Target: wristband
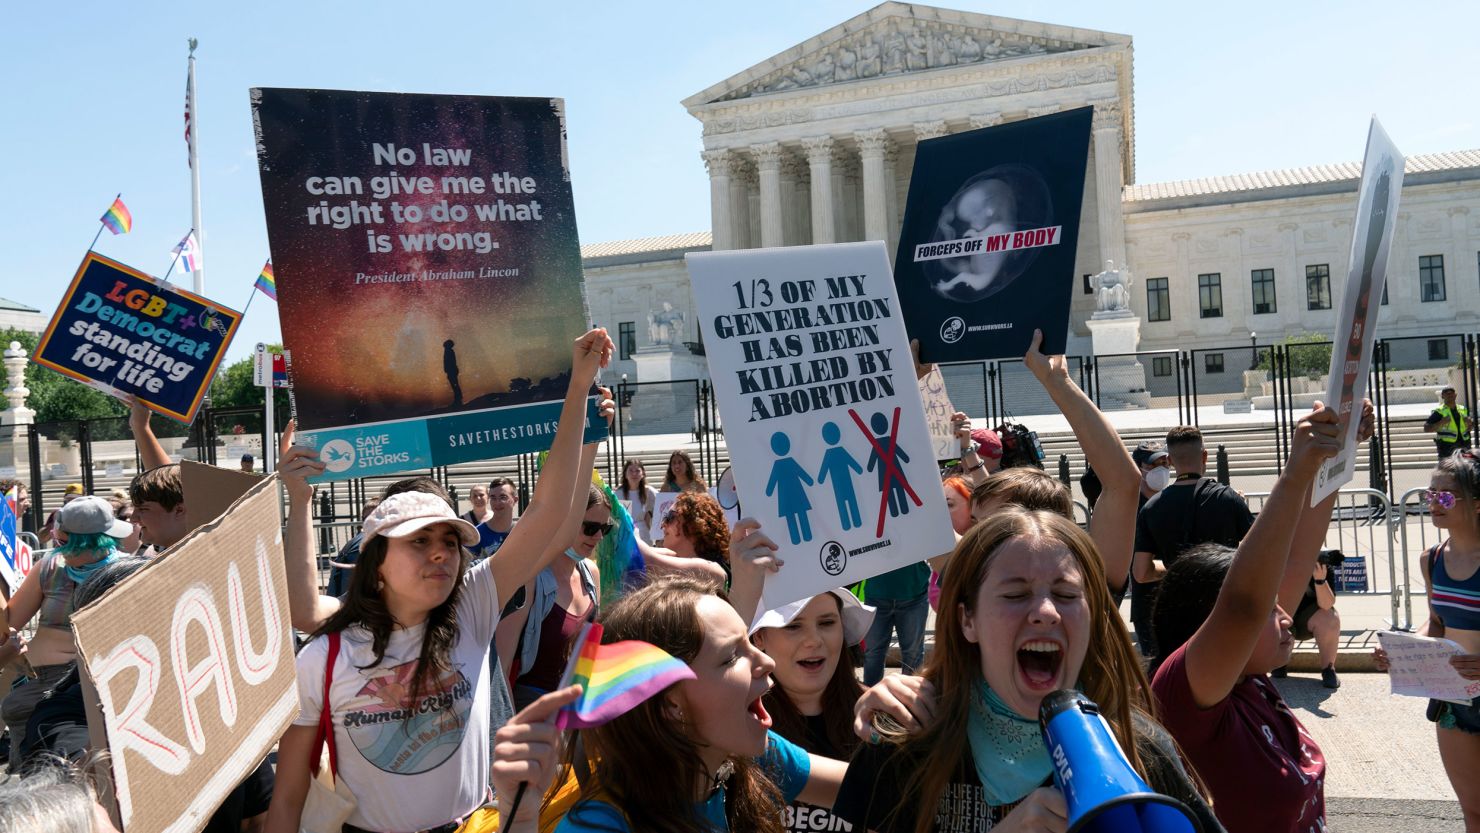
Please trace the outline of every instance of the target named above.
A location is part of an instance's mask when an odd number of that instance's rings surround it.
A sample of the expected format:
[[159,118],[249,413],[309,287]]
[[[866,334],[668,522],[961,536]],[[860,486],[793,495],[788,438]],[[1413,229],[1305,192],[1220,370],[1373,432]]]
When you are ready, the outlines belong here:
[[1326,579],[1313,579],[1313,583],[1317,585],[1326,585],[1329,581]]
[[969,472],[984,469],[986,468],[986,462],[981,462],[974,466],[969,467],[965,470]]

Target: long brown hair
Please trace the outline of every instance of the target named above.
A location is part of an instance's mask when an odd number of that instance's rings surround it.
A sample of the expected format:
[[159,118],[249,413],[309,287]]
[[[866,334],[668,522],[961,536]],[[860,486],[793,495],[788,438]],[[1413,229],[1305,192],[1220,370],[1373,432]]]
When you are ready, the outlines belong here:
[[[835,671],[821,695],[822,716],[824,720],[825,740],[832,749],[827,752],[830,756],[848,759],[860,742],[853,728],[854,707],[865,689],[857,678],[857,663],[854,655],[855,647],[846,644],[842,646]],[[776,684],[763,696],[764,704],[773,721],[773,732],[813,752],[822,751],[809,748],[809,733],[805,717],[776,678]],[[842,606],[834,592],[829,592],[836,604],[840,627],[842,627]]]
[[688,478],[689,482],[684,488],[702,490],[708,488],[697,472],[691,457],[686,451],[676,450],[671,454],[665,473],[663,491],[677,491],[679,487],[674,477],[674,461],[676,457],[681,462],[683,474]]
[[1057,513],[1008,507],[971,529],[960,541],[943,574],[934,650],[922,673],[940,695],[934,723],[917,735],[905,737],[896,725],[883,724],[880,728],[912,760],[921,761],[902,794],[916,796],[919,801],[915,829],[920,833],[933,829],[937,804],[968,750],[967,727],[975,681],[983,677],[978,647],[967,641],[962,631],[962,611],[974,612],[978,593],[996,552],[1011,539],[1020,537],[1058,541],[1068,549],[1079,568],[1091,619],[1087,651],[1077,684],[1099,707],[1134,769],[1145,779],[1147,771],[1138,748],[1133,714],[1149,719],[1152,710],[1148,683],[1139,660],[1110,597],[1100,559],[1091,539],[1075,524]]
[[[377,535],[361,543],[360,555],[350,575],[348,587],[340,608],[320,625],[310,639],[359,625],[371,633],[374,660],[361,669],[376,667],[383,661],[389,639],[397,624],[388,610],[380,587],[379,568],[385,559],[389,545],[386,537]],[[410,685],[410,704],[416,704],[427,689],[428,682],[450,669],[450,654],[459,634],[456,607],[462,588],[462,579],[469,565],[469,553],[462,547],[452,591],[444,602],[428,613],[418,663]],[[452,506],[451,499],[441,486],[429,478],[419,477],[399,481],[384,489],[382,501],[402,492],[419,491],[436,495]],[[408,710],[408,717],[416,712],[413,708]]]
[[[627,818],[629,829],[653,833],[699,833],[707,829],[697,811],[693,787],[713,777],[701,758],[700,746],[682,718],[675,719],[662,693],[601,726],[583,731],[584,748],[594,774],[582,787],[582,798],[609,801]],[[704,643],[704,626],[696,608],[703,596],[722,595],[714,584],[688,577],[663,577],[626,595],[603,613],[604,643],[635,639],[653,644],[686,663],[693,663]],[[727,797],[725,809],[729,830],[782,833],[781,816],[784,803],[780,792],[753,758],[733,757],[734,772],[726,785]],[[570,814],[578,821],[582,811],[579,803]],[[553,797],[559,778],[546,799]]]

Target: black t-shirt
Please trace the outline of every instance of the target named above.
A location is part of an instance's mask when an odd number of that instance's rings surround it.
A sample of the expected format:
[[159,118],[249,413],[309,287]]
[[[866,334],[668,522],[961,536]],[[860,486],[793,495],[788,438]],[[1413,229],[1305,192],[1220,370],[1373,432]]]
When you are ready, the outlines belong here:
[[1233,489],[1210,478],[1202,478],[1192,485],[1174,484],[1149,499],[1138,512],[1134,547],[1136,552],[1151,552],[1168,567],[1187,548],[1205,543],[1215,543],[1230,547],[1236,547],[1252,525],[1253,517],[1245,501]]
[[[833,833],[849,833],[853,828],[850,824],[827,808],[799,802],[790,803],[784,810],[783,827],[791,833],[817,833],[824,830]],[[845,757],[844,753],[828,740],[825,715],[804,716],[806,736],[802,738],[787,738],[810,753],[836,759]]]
[[[833,811],[859,829],[887,833],[914,833],[919,796],[907,792],[914,774],[929,752],[905,746],[863,744],[851,759]],[[1134,718],[1139,740],[1138,745],[1152,790],[1181,801],[1195,815],[1204,833],[1224,833],[1224,829],[1187,774],[1171,737],[1159,724],[1138,715]],[[984,833],[991,830],[1016,808],[1017,804],[993,806],[987,802],[968,747],[936,805],[934,833]]]

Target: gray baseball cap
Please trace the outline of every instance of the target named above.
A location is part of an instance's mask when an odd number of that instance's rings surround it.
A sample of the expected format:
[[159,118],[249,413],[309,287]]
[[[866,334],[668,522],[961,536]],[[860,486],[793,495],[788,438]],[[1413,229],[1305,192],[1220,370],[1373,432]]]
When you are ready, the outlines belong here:
[[59,528],[70,534],[94,534],[103,533],[115,538],[125,538],[133,533],[133,524],[116,518],[111,503],[99,497],[93,496],[81,496],[63,505],[58,511],[56,521]]

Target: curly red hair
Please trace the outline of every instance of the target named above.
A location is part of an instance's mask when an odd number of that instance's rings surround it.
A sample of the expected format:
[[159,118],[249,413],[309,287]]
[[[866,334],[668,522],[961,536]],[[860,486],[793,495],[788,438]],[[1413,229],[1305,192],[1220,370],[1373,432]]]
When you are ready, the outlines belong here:
[[681,532],[694,543],[694,551],[698,555],[728,562],[729,528],[723,510],[715,499],[707,493],[685,492],[676,499],[671,509]]

